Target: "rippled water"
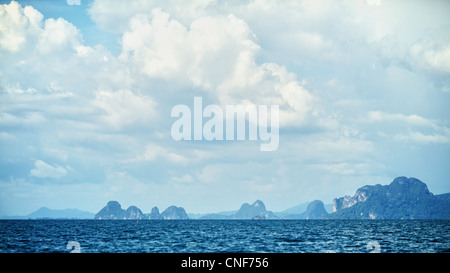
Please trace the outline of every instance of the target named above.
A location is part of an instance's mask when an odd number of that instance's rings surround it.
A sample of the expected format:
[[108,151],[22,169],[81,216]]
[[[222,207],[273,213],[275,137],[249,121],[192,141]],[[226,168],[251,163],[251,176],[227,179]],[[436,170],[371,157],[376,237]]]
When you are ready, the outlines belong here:
[[0,252],[68,252],[67,243],[74,240],[80,244],[81,252],[118,252],[122,253],[149,252],[177,253],[190,252],[285,252],[293,253],[306,252],[370,252],[367,248],[369,242],[374,241],[379,244],[381,252],[448,252],[450,248],[450,220],[349,220],[182,220],[145,220],[141,221],[121,220],[102,221],[96,220],[0,220]]

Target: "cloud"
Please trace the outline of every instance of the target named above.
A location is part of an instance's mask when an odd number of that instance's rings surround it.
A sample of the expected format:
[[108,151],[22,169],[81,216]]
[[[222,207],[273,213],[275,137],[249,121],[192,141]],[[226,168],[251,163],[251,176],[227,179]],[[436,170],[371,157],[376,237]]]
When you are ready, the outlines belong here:
[[46,20],[45,19],[43,31],[40,34],[39,40],[37,45],[37,49],[41,52],[45,54],[54,53],[55,50],[62,50],[66,48],[71,49],[79,45],[80,35],[78,31],[75,26],[65,20],[61,18],[56,19],[50,18]]
[[434,45],[434,47],[431,45],[425,45],[418,43],[412,46],[410,51],[412,58],[413,63],[426,69],[433,70],[442,73],[446,74],[450,74],[450,43],[440,46]]
[[367,118],[363,121],[372,124],[378,124],[381,126],[378,130],[378,135],[387,138],[400,142],[424,144],[442,144],[450,142],[450,128],[439,124],[441,123],[436,120],[431,120],[415,114],[407,115],[397,113],[395,114],[387,113],[380,111],[372,111],[368,113]]
[[386,167],[379,163],[368,160],[366,160],[367,162],[362,161],[360,162],[350,162],[352,161],[347,162],[329,163],[309,164],[308,167],[309,168],[332,174],[332,175],[353,176],[372,175],[376,175],[381,172],[383,172]]
[[143,161],[151,161],[155,160],[159,158],[163,158],[167,160],[169,162],[173,164],[185,164],[193,160],[177,152],[174,152],[169,149],[163,147],[153,143],[146,145],[143,153],[138,155],[135,159],[129,160],[130,162]]
[[22,49],[29,40],[36,39],[42,26],[43,15],[35,9],[30,6],[23,8],[16,1],[11,1],[10,5],[0,5],[0,48],[8,51],[14,53]]
[[130,193],[136,196],[141,196],[145,195],[145,194],[148,189],[148,185],[147,185],[127,172],[125,171],[107,171],[107,175],[103,186],[107,188],[107,192],[103,193],[106,195],[109,195],[110,198],[115,195],[125,191]]
[[153,119],[157,116],[156,103],[152,98],[144,95],[137,95],[129,90],[120,90],[115,92],[111,92],[103,90],[100,90],[95,93],[95,98],[92,103],[94,107],[98,107],[103,111],[104,115],[101,116],[102,123],[105,123],[115,129],[121,129],[130,125],[137,125],[150,127],[152,119]]
[[38,126],[42,124],[46,121],[46,119],[41,113],[37,112],[27,112],[29,113],[25,113],[22,115],[14,115],[7,113],[0,113],[0,124],[5,127],[8,128],[20,128],[24,126],[30,127],[35,129]]
[[149,14],[153,9],[158,7],[175,17],[178,21],[189,24],[194,19],[208,14],[208,8],[215,5],[217,1],[211,0],[196,0],[188,1],[166,0],[155,0],[151,1],[145,0],[136,0],[124,2],[120,0],[97,0],[93,2],[88,11],[93,21],[101,28],[107,31],[117,33],[123,33],[126,29],[131,18],[138,14]]
[[54,167],[48,164],[41,160],[36,160],[34,164],[35,166],[36,167],[30,170],[30,175],[35,177],[44,178],[51,178],[58,179],[66,175],[67,174],[67,170],[66,169],[62,167],[57,165]]
[[[61,18],[44,18],[44,14],[52,14],[41,4],[42,14],[31,6],[21,6],[14,1],[0,7],[0,136],[2,143],[0,178],[5,186],[13,181],[34,181],[36,177],[61,179],[73,186],[77,193],[70,192],[71,186],[56,186],[51,183],[29,183],[32,190],[17,191],[8,186],[3,196],[17,192],[3,207],[21,203],[27,197],[41,191],[37,198],[44,200],[55,192],[85,206],[85,196],[101,208],[110,197],[134,201],[136,192],[144,205],[149,199],[168,204],[187,204],[202,212],[204,202],[224,209],[260,198],[286,209],[286,202],[308,201],[311,196],[324,192],[323,196],[331,198],[337,188],[348,191],[372,181],[384,183],[395,173],[413,169],[414,176],[429,175],[428,180],[444,181],[449,171],[443,167],[449,142],[447,95],[440,86],[449,86],[448,72],[448,2],[437,2],[432,5],[416,2],[407,5],[394,1],[329,2],[286,0],[230,1],[196,0],[192,1],[138,0],[133,1],[95,0],[88,8],[90,18],[66,16],[76,8],[63,4],[58,6]],[[170,135],[170,109],[176,104],[192,105],[193,96],[202,96],[204,104],[280,105],[280,145],[278,151],[261,155],[258,142],[173,141]],[[422,165],[420,152],[425,151],[430,159]],[[84,39],[83,34],[97,39]],[[32,157],[34,166],[28,166]]]
[[240,58],[259,48],[251,39],[251,32],[245,23],[232,15],[227,16],[203,17],[196,19],[187,27],[160,9],[156,8],[149,15],[139,14],[130,19],[130,30],[124,32],[122,40],[123,51],[121,58],[136,64],[136,69],[151,77],[159,77],[172,80],[184,80],[187,85],[191,84],[208,89],[214,89],[232,73]]
[[45,20],[42,14],[31,6],[27,6],[23,7],[15,1],[11,1],[9,5],[0,5],[0,34],[0,49],[6,50],[12,53],[16,53],[20,51],[27,50],[32,52],[21,52],[27,54],[24,56],[32,56],[34,47],[40,54],[50,55],[49,54],[55,55],[55,51],[74,50],[81,45],[81,34],[76,27],[62,18],[55,19],[49,18]]
[[415,114],[410,115],[406,115],[398,113],[395,114],[387,113],[380,111],[369,111],[366,122],[395,122],[401,124],[406,124],[414,126],[436,127],[435,122]]
[[191,184],[195,182],[193,177],[189,174],[185,174],[179,177],[172,177],[171,176],[170,181],[176,184]]
[[398,141],[399,142],[406,142],[424,144],[446,144],[450,143],[450,129],[446,129],[444,134],[432,133],[434,134],[425,134],[420,132],[414,131],[416,132],[409,132],[406,134],[396,134],[393,136],[394,140]]
[[367,4],[373,6],[373,5],[377,6],[381,5],[381,0],[366,0]]
[[66,1],[68,5],[81,5],[81,0],[68,0]]
[[160,9],[153,9],[149,15],[139,14],[130,19],[130,29],[123,34],[122,41],[123,51],[119,58],[124,62],[130,63],[135,71],[153,78],[161,78],[173,84],[178,84],[180,89],[187,88],[194,88],[213,98],[218,104],[275,104],[280,105],[280,126],[297,126],[302,125],[307,121],[315,102],[314,95],[299,82],[295,74],[289,71],[283,66],[273,63],[266,63],[258,64],[257,59],[260,48],[256,42],[254,35],[246,23],[233,15],[204,16],[193,20],[189,26],[185,26]]

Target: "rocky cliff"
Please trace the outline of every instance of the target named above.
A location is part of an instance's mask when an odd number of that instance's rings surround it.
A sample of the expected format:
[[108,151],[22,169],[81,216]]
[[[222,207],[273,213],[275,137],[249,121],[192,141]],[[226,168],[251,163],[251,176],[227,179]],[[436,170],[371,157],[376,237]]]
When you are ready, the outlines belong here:
[[263,218],[266,219],[270,219],[275,217],[271,211],[267,211],[265,206],[263,202],[260,200],[256,200],[252,205],[245,203],[240,207],[239,211],[235,214],[233,216],[234,219],[252,219],[255,217]]
[[450,219],[450,194],[437,195],[433,195],[428,189],[427,185],[421,181],[415,178],[397,177],[391,184],[382,186],[383,185],[366,186],[359,188],[356,192],[354,196],[349,196],[333,199],[333,213],[326,218],[349,219]]
[[94,219],[110,220],[113,219],[125,219],[129,220],[131,219],[135,220],[144,219],[189,219],[183,207],[170,206],[164,211],[160,215],[158,207],[153,208],[150,214],[144,214],[139,208],[135,206],[131,206],[126,210],[122,209],[121,205],[116,201],[109,201],[105,207],[103,208],[95,215]]
[[296,214],[291,214],[285,215],[281,218],[288,219],[321,219],[328,215],[328,213],[325,209],[324,203],[320,200],[315,200],[311,202],[310,202],[304,212]]
[[300,215],[301,216],[300,219],[320,219],[329,214],[327,212],[325,209],[324,204],[322,201],[318,200],[313,200],[308,206],[305,212]]
[[150,214],[148,216],[149,219],[162,219],[162,218],[160,214],[159,209],[157,207],[153,207]]
[[99,211],[94,217],[94,219],[102,219],[106,220],[115,219],[124,219],[125,214],[125,210],[122,209],[120,204],[116,201],[109,201],[106,206]]
[[123,217],[126,219],[146,219],[148,218],[140,209],[135,206],[130,206],[125,212]]
[[189,218],[184,208],[181,207],[171,206],[169,207],[161,213],[161,219],[176,219],[174,220],[183,219],[189,219]]

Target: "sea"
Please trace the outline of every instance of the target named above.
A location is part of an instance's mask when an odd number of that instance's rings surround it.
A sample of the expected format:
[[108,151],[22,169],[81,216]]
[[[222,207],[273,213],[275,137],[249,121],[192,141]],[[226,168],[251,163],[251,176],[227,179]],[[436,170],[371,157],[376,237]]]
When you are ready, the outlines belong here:
[[66,252],[99,253],[263,253],[363,253],[370,252],[393,253],[437,253],[450,251],[450,220],[138,220],[0,220],[0,253],[62,253]]

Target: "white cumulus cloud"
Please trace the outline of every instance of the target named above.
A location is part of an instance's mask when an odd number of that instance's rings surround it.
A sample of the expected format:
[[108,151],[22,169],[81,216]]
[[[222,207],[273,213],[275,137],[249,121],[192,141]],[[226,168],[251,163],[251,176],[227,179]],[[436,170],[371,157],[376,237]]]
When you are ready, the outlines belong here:
[[30,175],[35,177],[44,178],[53,178],[57,179],[62,177],[66,175],[67,174],[67,170],[66,169],[62,167],[57,165],[55,166],[50,165],[45,162],[41,160],[36,160],[34,164],[34,168],[30,170]]
[[280,126],[302,125],[313,107],[314,97],[310,91],[305,88],[294,73],[290,72],[283,66],[273,63],[257,63],[260,48],[253,33],[246,22],[233,15],[204,16],[196,19],[188,26],[181,23],[160,9],[153,9],[150,14],[138,14],[130,19],[130,29],[123,34],[122,41],[123,51],[120,57],[123,62],[130,63],[135,71],[153,78],[161,78],[173,83],[177,83],[185,88],[194,88],[199,89],[211,96],[220,104],[275,104],[280,105]]

